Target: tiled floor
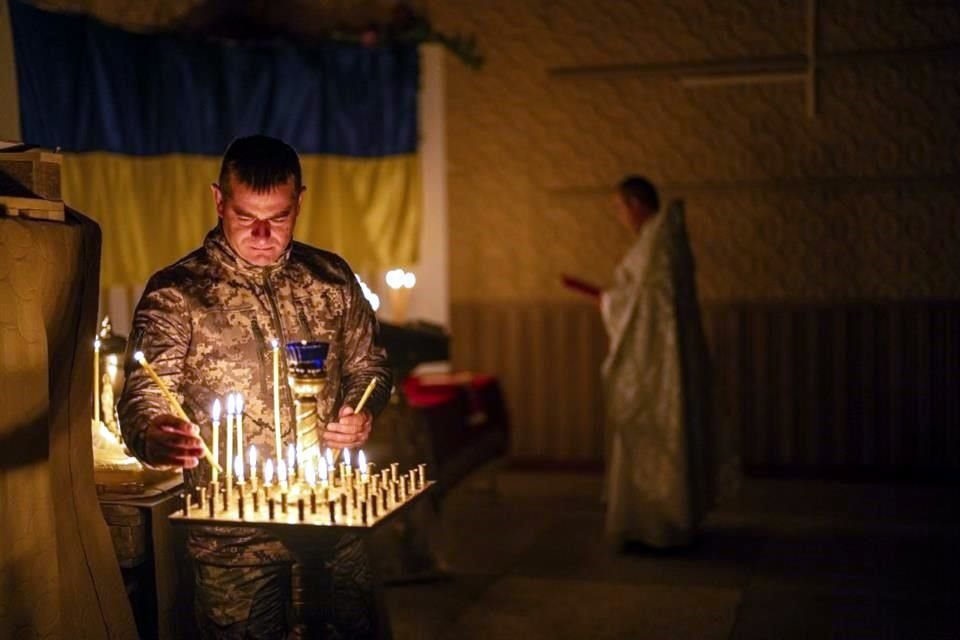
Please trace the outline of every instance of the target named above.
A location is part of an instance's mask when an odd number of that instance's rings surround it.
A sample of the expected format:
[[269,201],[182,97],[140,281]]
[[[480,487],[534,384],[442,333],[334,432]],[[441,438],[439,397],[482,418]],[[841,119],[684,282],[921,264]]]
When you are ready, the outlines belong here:
[[448,579],[389,587],[387,594],[395,638],[522,639],[695,639],[892,638],[960,639],[960,584],[956,549],[960,546],[960,503],[953,488],[753,480],[745,484],[739,501],[713,513],[698,544],[682,553],[615,552],[603,542],[599,475],[502,472],[498,476],[499,492],[485,491],[475,477],[456,489],[445,501],[442,526]]

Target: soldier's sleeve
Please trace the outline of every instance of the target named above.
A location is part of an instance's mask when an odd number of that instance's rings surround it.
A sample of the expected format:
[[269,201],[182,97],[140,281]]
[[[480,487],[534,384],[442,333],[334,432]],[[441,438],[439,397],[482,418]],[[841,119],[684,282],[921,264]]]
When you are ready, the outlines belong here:
[[343,334],[345,339],[343,368],[344,406],[356,407],[371,379],[376,378],[377,383],[364,408],[374,415],[379,414],[389,401],[392,385],[392,373],[388,363],[386,350],[379,343],[379,326],[375,315],[369,303],[365,298],[352,271],[347,279],[345,317]]
[[190,322],[182,294],[173,287],[157,285],[152,279],[136,308],[125,360],[125,384],[118,405],[118,412],[122,433],[127,446],[138,459],[145,460],[144,433],[150,420],[157,415],[175,413],[156,385],[133,358],[135,351],[142,351],[147,361],[178,399],[182,399],[177,392],[182,378],[183,368],[191,335]]

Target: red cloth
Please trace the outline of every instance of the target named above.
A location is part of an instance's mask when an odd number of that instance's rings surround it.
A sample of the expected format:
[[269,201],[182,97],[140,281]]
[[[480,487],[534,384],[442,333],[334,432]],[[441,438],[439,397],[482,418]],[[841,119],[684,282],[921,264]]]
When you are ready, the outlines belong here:
[[495,384],[496,380],[495,376],[463,372],[450,374],[431,374],[423,376],[410,376],[402,382],[404,392],[410,405],[419,408],[428,408],[453,402],[459,393],[466,392],[472,400],[472,410],[483,410],[482,406],[477,406],[477,400],[480,392]]

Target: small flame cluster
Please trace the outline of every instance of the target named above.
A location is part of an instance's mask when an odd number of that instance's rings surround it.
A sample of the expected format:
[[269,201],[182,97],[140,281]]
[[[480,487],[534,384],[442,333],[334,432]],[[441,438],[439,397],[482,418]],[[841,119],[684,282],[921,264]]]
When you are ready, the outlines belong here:
[[385,278],[387,285],[392,289],[402,289],[400,288],[412,289],[416,284],[416,277],[414,273],[399,269],[393,269],[387,272]]

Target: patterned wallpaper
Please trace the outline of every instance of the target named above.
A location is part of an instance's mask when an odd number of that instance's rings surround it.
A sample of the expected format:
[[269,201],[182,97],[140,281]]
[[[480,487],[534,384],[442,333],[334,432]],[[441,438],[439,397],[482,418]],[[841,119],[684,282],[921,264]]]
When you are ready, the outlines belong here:
[[452,302],[568,301],[556,274],[565,270],[604,283],[628,241],[615,223],[609,191],[624,172],[642,172],[662,184],[668,196],[685,198],[704,301],[884,299],[959,296],[960,288],[960,112],[960,4],[943,1],[820,0],[819,5],[819,114],[808,119],[802,83],[684,88],[667,73],[556,73],[585,66],[680,64],[804,54],[806,1],[796,0],[732,2],[583,0],[438,0],[428,3],[434,21],[448,30],[476,33],[489,62],[477,73],[448,58],[447,83]]

